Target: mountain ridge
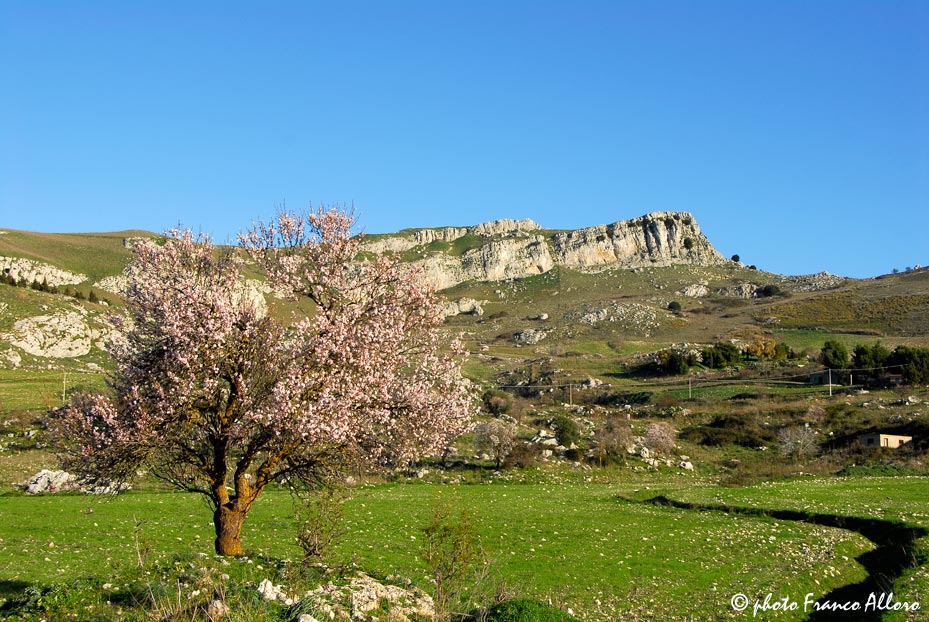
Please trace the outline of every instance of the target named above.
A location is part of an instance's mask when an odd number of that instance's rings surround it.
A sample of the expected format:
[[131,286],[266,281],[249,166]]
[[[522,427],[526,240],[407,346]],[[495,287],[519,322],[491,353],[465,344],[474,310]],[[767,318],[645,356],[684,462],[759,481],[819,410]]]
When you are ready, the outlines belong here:
[[721,265],[727,262],[702,232],[689,212],[654,212],[640,217],[573,230],[546,230],[532,220],[501,219],[468,227],[451,227],[409,230],[395,234],[370,235],[364,245],[370,253],[401,253],[412,265],[420,267],[430,284],[441,290],[469,281],[501,281],[543,274],[558,266],[585,271],[619,268],[626,269],[678,264],[701,265]]

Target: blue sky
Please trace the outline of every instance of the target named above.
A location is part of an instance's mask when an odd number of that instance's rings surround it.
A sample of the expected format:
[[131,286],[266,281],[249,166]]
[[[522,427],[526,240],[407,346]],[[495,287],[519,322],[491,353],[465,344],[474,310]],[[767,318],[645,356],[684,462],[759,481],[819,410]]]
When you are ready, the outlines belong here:
[[0,227],[48,231],[163,230],[180,222],[226,240],[257,218],[269,218],[279,205],[353,203],[367,232],[529,217],[550,228],[575,228],[640,216],[653,210],[690,211],[719,251],[772,271],[793,274],[821,271],[867,277],[929,261],[929,1],[811,1],[409,2],[11,2],[0,2]]

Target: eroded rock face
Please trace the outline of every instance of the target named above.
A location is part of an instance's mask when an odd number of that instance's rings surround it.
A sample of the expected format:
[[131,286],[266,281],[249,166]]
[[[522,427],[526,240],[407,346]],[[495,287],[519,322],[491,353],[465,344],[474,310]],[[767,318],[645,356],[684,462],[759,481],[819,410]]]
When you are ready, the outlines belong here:
[[577,268],[582,268],[614,265],[628,268],[679,263],[690,263],[704,265],[720,264],[726,261],[715,249],[701,232],[693,217],[686,213],[656,212],[639,218],[568,232],[555,234],[552,239],[556,264]]
[[[584,270],[599,270],[612,267],[631,268],[686,263],[704,265],[722,264],[728,261],[714,249],[689,213],[657,212],[636,219],[550,235],[541,235],[541,226],[530,220],[499,220],[467,228],[452,228],[421,230],[378,239],[364,245],[371,252],[403,252],[421,247],[425,257],[412,263],[424,270],[427,281],[437,289],[445,289],[466,281],[498,281],[529,277],[547,272],[557,265]],[[451,243],[466,235],[476,236],[478,243],[458,256],[424,248],[436,240]]]
[[0,269],[17,279],[24,278],[29,282],[36,281],[54,287],[81,283],[87,279],[86,275],[73,273],[56,267],[46,263],[21,258],[0,256]]
[[93,339],[102,336],[87,325],[82,315],[75,311],[66,311],[48,315],[36,316],[22,319],[16,322],[8,338],[12,345],[32,355],[53,358],[71,358],[85,355],[90,352]]

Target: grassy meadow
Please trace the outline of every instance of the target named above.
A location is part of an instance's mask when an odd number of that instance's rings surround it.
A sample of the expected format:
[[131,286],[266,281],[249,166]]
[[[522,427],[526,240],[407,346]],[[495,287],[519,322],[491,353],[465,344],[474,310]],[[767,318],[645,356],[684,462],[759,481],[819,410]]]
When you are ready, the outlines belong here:
[[[345,509],[346,532],[334,555],[343,563],[353,563],[375,576],[410,582],[427,590],[430,584],[419,556],[424,526],[435,503],[447,502],[458,511],[465,511],[474,525],[487,559],[487,576],[473,586],[476,602],[491,598],[494,590],[554,603],[585,620],[639,619],[644,620],[743,619],[728,603],[735,594],[824,595],[838,586],[862,580],[864,573],[856,558],[873,547],[863,536],[844,530],[762,517],[743,517],[717,512],[695,512],[638,503],[632,499],[658,489],[684,497],[749,502],[755,497],[772,501],[802,492],[821,509],[860,513],[882,502],[887,482],[901,495],[894,510],[904,512],[911,521],[928,524],[917,500],[929,489],[926,480],[852,480],[843,485],[858,500],[852,508],[835,496],[835,482],[807,480],[782,484],[775,494],[766,486],[734,492],[696,479],[666,478],[659,482],[607,481],[573,472],[547,472],[515,482],[495,479],[459,484],[406,482],[358,486]],[[66,586],[57,598],[69,608],[79,604],[78,619],[113,602],[114,593],[153,576],[176,579],[182,592],[194,585],[190,570],[224,569],[238,582],[254,586],[264,577],[300,585],[286,569],[301,557],[293,539],[293,500],[285,491],[270,491],[256,505],[243,530],[248,559],[225,561],[213,556],[210,511],[198,498],[180,493],[142,489],[106,501],[77,495],[29,497],[7,494],[0,503],[0,570],[7,599],[26,586]],[[112,614],[119,608],[124,619],[146,619],[142,607],[108,605]],[[803,614],[776,618],[803,621]]]

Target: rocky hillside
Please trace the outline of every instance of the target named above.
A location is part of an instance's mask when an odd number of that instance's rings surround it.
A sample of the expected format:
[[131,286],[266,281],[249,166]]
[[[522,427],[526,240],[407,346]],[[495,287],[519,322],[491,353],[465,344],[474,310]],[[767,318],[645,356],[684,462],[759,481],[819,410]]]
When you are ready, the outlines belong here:
[[422,266],[430,282],[438,289],[446,289],[467,281],[498,281],[522,278],[546,273],[556,266],[585,271],[593,271],[614,268],[635,268],[679,264],[702,265],[719,265],[727,262],[703,234],[692,215],[680,212],[656,212],[638,218],[571,231],[547,231],[531,220],[499,220],[470,227],[453,227],[404,231],[397,234],[370,236],[366,246],[372,253],[389,252],[400,253],[415,265]]
[[[587,373],[608,372],[617,352],[653,352],[675,342],[705,343],[734,339],[750,341],[765,333],[798,349],[814,348],[832,333],[867,333],[868,339],[923,344],[929,337],[929,271],[920,270],[859,281],[826,274],[785,276],[764,272],[724,258],[718,253],[689,213],[659,212],[633,219],[571,231],[545,230],[532,220],[499,220],[474,226],[408,230],[390,234],[365,236],[366,252],[398,254],[403,260],[420,267],[448,300],[449,329],[464,332],[476,356],[471,371],[476,378],[486,375],[484,356],[496,366],[552,352],[582,353],[575,363]],[[131,259],[134,240],[154,234],[135,231],[96,234],[50,234],[0,230],[0,271],[31,288],[0,283],[0,370],[43,371],[63,370],[97,372],[109,364],[103,347],[110,333],[108,316],[121,305],[123,270]],[[242,284],[242,295],[263,302],[279,317],[288,317],[293,308],[277,298],[260,279],[258,271],[246,270],[250,278]]]

